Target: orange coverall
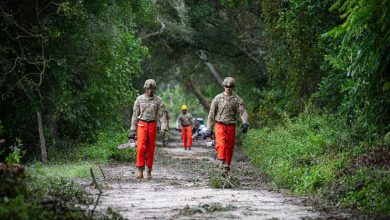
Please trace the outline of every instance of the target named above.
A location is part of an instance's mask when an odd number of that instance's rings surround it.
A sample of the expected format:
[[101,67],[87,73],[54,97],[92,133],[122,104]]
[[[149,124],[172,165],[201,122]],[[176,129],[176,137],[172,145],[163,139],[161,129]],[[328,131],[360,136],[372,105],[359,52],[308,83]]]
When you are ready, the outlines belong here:
[[215,128],[216,146],[215,148],[218,154],[218,159],[226,161],[226,164],[230,165],[232,159],[234,147],[235,135],[235,131],[236,127],[235,124],[231,124],[227,125],[220,123],[216,122],[215,124]]
[[153,165],[154,154],[155,150],[156,130],[156,122],[148,122],[140,120],[138,121],[137,130],[137,138],[138,136],[137,145],[137,159],[136,166],[139,167],[144,167],[145,165],[145,158],[146,160],[146,166],[151,169]]
[[186,126],[182,126],[181,128],[181,132],[183,144],[183,147],[186,149],[191,149],[192,143],[192,126],[190,125]]

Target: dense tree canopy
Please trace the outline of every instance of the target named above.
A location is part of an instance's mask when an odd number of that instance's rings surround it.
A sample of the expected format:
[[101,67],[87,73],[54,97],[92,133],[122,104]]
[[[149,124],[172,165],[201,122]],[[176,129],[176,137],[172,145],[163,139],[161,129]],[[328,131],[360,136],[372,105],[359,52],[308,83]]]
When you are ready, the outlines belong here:
[[96,131],[112,124],[119,119],[124,108],[131,103],[136,93],[131,84],[139,72],[141,61],[147,53],[147,49],[139,44],[133,32],[134,20],[141,20],[149,13],[148,4],[141,1],[123,2],[86,1],[1,1],[1,59],[1,119],[6,129],[6,134],[10,141],[14,138],[20,138],[28,146],[33,146],[38,143],[37,132],[37,113],[42,114],[45,135],[53,139],[52,143],[67,139],[76,140],[81,138],[85,141],[93,137]]
[[[231,76],[236,79],[235,93],[242,97],[249,111],[251,131],[245,141],[248,146],[247,154],[281,186],[301,190],[300,193],[326,190],[340,193],[338,199],[349,202],[351,207],[362,207],[384,213],[389,212],[387,193],[390,179],[380,177],[388,175],[390,135],[390,19],[390,0],[126,0],[0,0],[0,147],[0,158],[4,160],[16,146],[28,152],[25,161],[39,159],[45,162],[53,156],[45,151],[69,150],[87,143],[95,143],[120,130],[128,129],[128,122],[135,97],[142,93],[145,79],[154,78],[158,85],[158,92],[167,106],[172,124],[179,113],[181,104],[187,104],[195,116],[207,117],[211,99],[222,91],[221,83],[224,77]],[[113,157],[122,158],[111,141],[106,149],[99,151],[104,158]],[[80,149],[80,155],[90,155]],[[95,148],[88,149],[96,156]],[[371,193],[376,193],[375,198],[371,198]],[[276,160],[273,154],[280,155]]]
[[237,92],[244,98],[250,110],[252,126],[273,125],[286,114],[293,116],[302,112],[309,103],[321,108],[341,112],[346,116],[358,131],[378,137],[388,132],[389,112],[389,83],[388,68],[389,58],[388,1],[381,2],[345,0],[332,1],[306,0],[276,1],[236,1],[232,0],[216,1],[189,1],[179,0],[157,1],[68,1],[1,1],[1,14],[1,120],[8,137],[12,139],[18,137],[30,145],[36,145],[39,120],[34,120],[42,113],[43,129],[51,144],[67,139],[90,139],[98,130],[121,120],[121,112],[130,107],[136,93],[133,88],[142,89],[143,79],[155,78],[160,82],[160,91],[177,84],[192,94],[199,104],[194,111],[207,111],[212,97],[221,90],[220,83],[225,76],[234,76],[237,81]]

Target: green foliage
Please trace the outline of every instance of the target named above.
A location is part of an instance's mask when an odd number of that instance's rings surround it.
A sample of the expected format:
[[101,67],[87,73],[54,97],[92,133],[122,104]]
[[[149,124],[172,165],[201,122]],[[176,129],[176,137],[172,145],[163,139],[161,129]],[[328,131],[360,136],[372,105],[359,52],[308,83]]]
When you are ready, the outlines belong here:
[[[65,142],[69,140],[76,140],[86,142],[95,139],[98,131],[109,126],[117,125],[123,123],[122,113],[127,106],[131,105],[137,93],[132,86],[135,78],[139,76],[141,62],[148,53],[147,48],[143,47],[135,36],[134,25],[135,20],[148,22],[148,16],[154,12],[150,2],[145,0],[112,2],[100,1],[61,1],[54,3],[44,0],[38,4],[34,1],[22,1],[2,2],[0,6],[6,11],[1,16],[9,15],[8,19],[1,19],[0,46],[1,77],[0,88],[2,99],[0,110],[2,123],[7,127],[5,134],[8,139],[21,138],[30,152],[36,151],[37,140],[36,127],[36,111],[42,112],[44,126],[48,144]],[[17,40],[16,36],[33,35]]]
[[[171,126],[175,126],[176,120],[178,116],[181,112],[181,105],[186,104],[188,108],[190,113],[195,117],[202,117],[206,120],[205,116],[206,116],[204,110],[199,103],[199,101],[191,94],[185,92],[181,86],[177,84],[161,92],[161,98],[162,98],[167,110],[169,111],[170,119],[170,124]],[[172,107],[171,104],[171,98],[172,100]]]
[[[140,63],[147,52],[146,48],[140,46],[135,37],[122,25],[123,19],[129,18],[122,9],[129,7],[126,2],[124,5],[112,5],[104,7],[104,13],[80,15],[59,19],[53,28],[63,34],[53,39],[55,46],[65,39],[71,40],[66,48],[60,47],[56,51],[60,56],[66,54],[67,58],[64,63],[60,62],[54,65],[54,72],[63,76],[58,82],[60,89],[54,103],[57,109],[59,123],[63,123],[64,129],[71,137],[90,137],[100,129],[118,122],[121,111],[135,99],[136,94],[130,86],[135,74],[139,69]],[[76,4],[72,6],[76,10],[85,10],[90,8],[86,6]],[[66,20],[73,26],[63,25]],[[84,52],[88,52],[88,56],[83,56]],[[97,2],[94,6],[101,6]],[[83,45],[82,50],[78,48]]]
[[320,81],[324,73],[320,68],[325,52],[318,43],[322,34],[330,29],[335,23],[334,15],[328,13],[328,9],[330,6],[329,1],[315,0],[294,0],[284,1],[280,0],[276,1],[271,0],[262,2],[265,30],[265,36],[268,41],[266,46],[270,57],[267,63],[267,69],[271,90],[279,89],[284,91],[286,100],[286,110],[291,114],[295,115],[303,111],[305,102],[308,101],[313,92],[317,91],[317,85]]
[[94,162],[88,161],[72,162],[74,161],[68,161],[63,163],[58,162],[54,163],[50,163],[46,165],[43,165],[39,163],[35,163],[28,168],[33,172],[37,173],[41,173],[49,178],[53,178],[57,177],[59,178],[74,179],[78,178],[89,179],[91,178],[90,172],[90,168],[93,168],[94,174],[99,177],[100,171]]
[[13,198],[7,199],[7,201],[1,202],[0,211],[0,218],[4,219],[11,218],[11,217],[15,219],[29,219],[29,215],[32,216],[31,214],[39,214],[37,213],[31,212],[31,207],[25,202],[24,197],[23,195],[19,195]]
[[[55,163],[59,161],[67,162],[72,161],[80,162],[87,161],[103,163],[107,163],[109,160],[113,160],[123,162],[133,162],[135,159],[135,148],[118,149],[117,146],[127,142],[127,138],[128,132],[125,130],[116,130],[112,131],[108,130],[107,131],[101,132],[97,135],[97,138],[94,143],[90,144],[85,144],[81,146],[75,146],[62,150],[51,148],[50,154],[53,155],[51,161]],[[81,169],[84,170],[83,165],[81,165]]]
[[255,0],[243,0],[245,1],[239,0],[220,0],[221,4],[226,7],[231,8],[251,8],[249,7],[258,1]]
[[388,168],[368,167],[363,167],[355,171],[354,175],[341,178],[340,182],[335,189],[340,189],[348,185],[349,189],[342,192],[344,197],[340,201],[348,207],[355,208],[368,212],[372,214],[378,214],[385,216],[390,216],[390,174]]
[[99,133],[96,144],[91,145],[81,148],[76,157],[80,160],[90,159],[98,161],[106,162],[111,159],[113,160],[125,162],[133,162],[135,159],[135,148],[119,149],[118,150],[117,146],[127,142],[127,130],[123,130],[117,133],[113,132],[105,132]]
[[[331,10],[340,12],[343,23],[335,27],[324,35],[325,42],[331,42],[328,45],[329,50],[325,60],[324,68],[330,70],[324,79],[320,86],[320,90],[317,96],[322,102],[328,102],[324,105],[343,112],[355,129],[361,131],[362,138],[368,138],[373,139],[378,138],[389,130],[390,100],[388,85],[390,80],[389,75],[389,61],[390,23],[386,18],[390,12],[388,0],[376,2],[371,1],[340,0],[333,4]],[[330,99],[327,97],[334,97]]]
[[91,205],[93,201],[79,185],[67,180],[59,178],[48,178],[43,176],[27,175],[29,176],[9,177],[0,178],[0,219],[50,219],[54,218],[59,219],[93,219],[91,215],[84,209],[80,206]]
[[[194,1],[177,1],[169,0],[156,2],[159,13],[158,18],[160,25],[152,28],[156,31],[164,30],[155,37],[146,38],[143,42],[149,47],[152,59],[147,60],[144,70],[146,75],[153,77],[160,81],[166,89],[166,84],[179,84],[186,93],[196,94],[187,98],[196,98],[210,101],[214,96],[222,91],[222,87],[203,60],[207,60],[212,65],[222,78],[229,76],[235,77],[237,84],[235,91],[246,101],[249,110],[255,110],[258,106],[259,94],[253,91],[265,84],[264,64],[262,47],[263,41],[260,27],[261,21],[258,13],[247,13],[249,8],[257,10],[251,3],[245,3],[230,6],[226,4],[221,5],[218,1],[212,3],[206,0]],[[177,117],[175,111],[172,117]],[[240,9],[234,10],[236,5]]]
[[306,112],[293,119],[286,119],[285,123],[272,128],[264,128],[260,130],[252,129],[244,142],[246,152],[254,163],[270,176],[272,180],[277,186],[290,189],[297,194],[322,194],[351,207],[358,208],[366,212],[381,213],[385,215],[390,214],[389,194],[388,185],[390,173],[386,167],[389,159],[379,159],[383,155],[389,155],[386,145],[383,150],[373,154],[371,159],[367,155],[371,152],[376,152],[377,146],[372,142],[359,143],[348,126],[347,120],[336,114],[326,114],[315,112]]
[[269,90],[257,91],[261,94],[260,105],[256,114],[252,114],[254,118],[255,116],[255,120],[251,119],[256,123],[250,125],[256,127],[273,126],[281,122],[286,116],[286,98],[284,93],[282,90],[274,88],[275,89]]
[[7,155],[5,159],[6,163],[10,164],[15,163],[19,164],[25,153],[25,151],[23,151],[19,148],[16,146],[12,146],[11,148],[11,152]]
[[341,38],[340,56],[345,50],[349,50],[349,54],[351,63],[348,67],[348,74],[352,76],[358,74],[368,75],[377,71],[381,72],[389,60],[389,54],[386,54],[386,50],[388,53],[388,44],[390,41],[390,30],[387,28],[390,26],[390,22],[387,18],[389,12],[390,12],[388,0],[384,0],[377,2],[370,1],[344,0],[338,0],[330,9],[340,13],[344,23],[335,27],[326,34],[336,38]]
[[0,135],[2,135],[4,131],[4,125],[3,127],[2,123],[0,119]]
[[[388,163],[389,152],[388,141],[390,115],[389,76],[389,22],[386,18],[389,13],[389,1],[362,1],[352,0],[324,1],[262,1],[265,29],[265,36],[268,40],[267,47],[270,57],[267,62],[268,86],[265,91],[261,91],[261,104],[257,116],[260,125],[269,126],[261,130],[252,130],[245,142],[248,146],[247,153],[257,165],[269,175],[278,186],[288,188],[299,194],[309,194],[316,193],[328,196],[335,201],[370,214],[388,216],[390,212],[388,184],[389,180]],[[311,104],[324,109],[334,114],[302,114],[296,118],[291,119],[287,117],[301,112]],[[331,12],[327,11],[332,3]],[[342,14],[338,19],[337,13]]]

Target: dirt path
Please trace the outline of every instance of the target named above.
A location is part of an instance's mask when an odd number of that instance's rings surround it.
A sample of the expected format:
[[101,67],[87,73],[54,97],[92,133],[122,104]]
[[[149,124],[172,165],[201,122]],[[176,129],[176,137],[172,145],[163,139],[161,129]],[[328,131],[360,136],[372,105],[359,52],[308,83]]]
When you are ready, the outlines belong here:
[[101,210],[111,207],[124,217],[130,219],[229,219],[233,218],[244,219],[328,219],[341,218],[315,211],[312,207],[305,205],[305,198],[290,197],[266,190],[264,186],[265,181],[263,177],[257,174],[254,169],[239,152],[235,153],[232,166],[232,175],[238,178],[241,184],[238,188],[222,189],[211,188],[208,183],[213,176],[219,176],[218,161],[214,160],[214,149],[202,147],[196,144],[191,151],[184,151],[180,146],[179,134],[175,133],[171,139],[168,147],[157,149],[152,180],[138,180],[134,179],[136,169],[133,164],[111,164],[103,167],[107,179],[99,208]]

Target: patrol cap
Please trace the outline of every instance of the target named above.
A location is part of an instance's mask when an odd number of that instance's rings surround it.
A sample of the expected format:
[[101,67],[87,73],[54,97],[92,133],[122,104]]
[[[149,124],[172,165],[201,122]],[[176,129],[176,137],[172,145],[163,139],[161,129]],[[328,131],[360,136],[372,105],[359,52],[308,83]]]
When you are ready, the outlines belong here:
[[155,80],[151,79],[148,79],[145,81],[144,88],[151,88],[156,89],[157,85],[156,87],[156,84]]
[[233,87],[235,86],[235,82],[234,78],[230,77],[226,77],[223,81],[222,85],[225,86],[233,86]]

